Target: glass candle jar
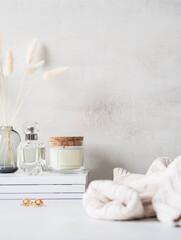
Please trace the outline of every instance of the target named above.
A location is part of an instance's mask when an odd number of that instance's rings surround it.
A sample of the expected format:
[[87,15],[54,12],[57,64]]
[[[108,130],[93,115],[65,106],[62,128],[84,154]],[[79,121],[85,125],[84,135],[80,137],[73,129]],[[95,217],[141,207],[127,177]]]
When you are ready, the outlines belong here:
[[50,170],[66,173],[78,172],[83,170],[83,137],[50,137],[49,140],[49,166]]

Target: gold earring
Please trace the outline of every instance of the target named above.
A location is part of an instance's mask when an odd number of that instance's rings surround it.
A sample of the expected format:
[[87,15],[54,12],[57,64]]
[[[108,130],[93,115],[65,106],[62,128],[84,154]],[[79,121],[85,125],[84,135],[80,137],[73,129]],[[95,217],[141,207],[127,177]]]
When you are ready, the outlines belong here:
[[30,199],[26,198],[27,199],[23,199],[22,204],[22,205],[27,207],[30,206]]
[[35,205],[39,207],[43,206],[44,204],[44,202],[40,199],[36,199],[34,202]]

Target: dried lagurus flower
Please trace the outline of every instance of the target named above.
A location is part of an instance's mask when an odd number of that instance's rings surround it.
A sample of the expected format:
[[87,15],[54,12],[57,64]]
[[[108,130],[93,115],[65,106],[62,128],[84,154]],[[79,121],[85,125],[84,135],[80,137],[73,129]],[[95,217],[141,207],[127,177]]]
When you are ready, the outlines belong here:
[[27,68],[27,72],[28,74],[32,74],[42,67],[44,63],[44,60],[42,60],[33,66],[31,66]]
[[37,46],[38,40],[36,39],[34,39],[30,45],[27,50],[26,59],[27,64],[30,64],[32,62]]
[[61,68],[53,69],[54,70],[44,72],[43,77],[44,80],[48,80],[56,77],[60,75],[68,69],[68,67],[59,67]]
[[12,50],[10,49],[8,49],[6,56],[4,67],[4,75],[7,76],[9,76],[12,72],[13,74],[13,57]]

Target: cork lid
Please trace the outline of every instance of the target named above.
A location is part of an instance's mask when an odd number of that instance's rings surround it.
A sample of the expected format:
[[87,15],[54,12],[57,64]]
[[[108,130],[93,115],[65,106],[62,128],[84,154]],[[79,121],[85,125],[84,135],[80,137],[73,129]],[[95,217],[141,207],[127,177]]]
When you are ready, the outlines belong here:
[[50,145],[51,146],[82,146],[83,144],[82,142],[84,138],[83,136],[75,136],[73,137],[49,137]]
[[72,137],[49,137],[49,141],[77,141],[75,140],[83,141],[84,137],[80,136],[76,136]]

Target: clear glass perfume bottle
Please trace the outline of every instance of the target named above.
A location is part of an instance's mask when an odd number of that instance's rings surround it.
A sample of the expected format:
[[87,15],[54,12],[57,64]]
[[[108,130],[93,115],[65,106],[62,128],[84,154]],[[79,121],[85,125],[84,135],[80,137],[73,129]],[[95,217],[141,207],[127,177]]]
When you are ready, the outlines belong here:
[[29,175],[36,175],[42,172],[42,168],[45,164],[45,148],[44,144],[38,142],[38,139],[39,127],[38,123],[25,123],[23,129],[24,134],[25,132],[25,141],[20,143],[19,147],[18,148],[18,168],[20,169]]

